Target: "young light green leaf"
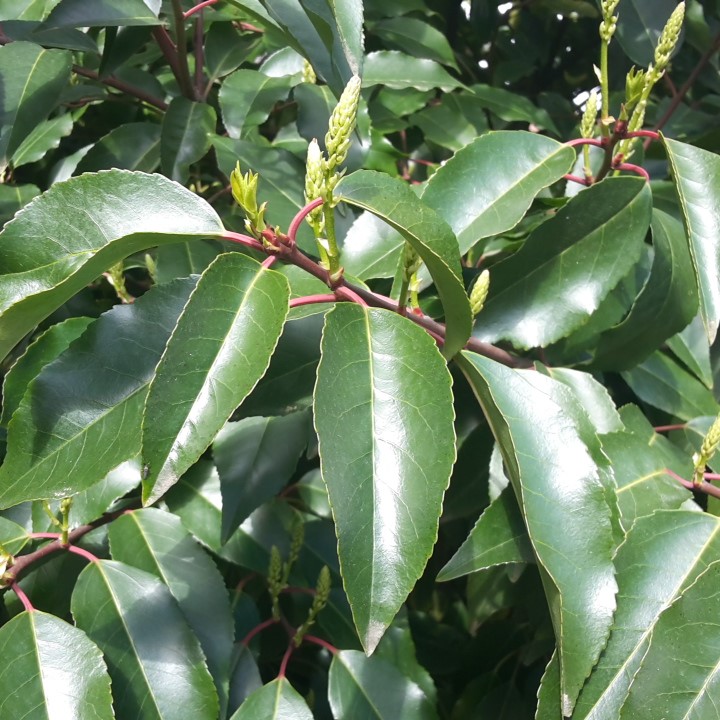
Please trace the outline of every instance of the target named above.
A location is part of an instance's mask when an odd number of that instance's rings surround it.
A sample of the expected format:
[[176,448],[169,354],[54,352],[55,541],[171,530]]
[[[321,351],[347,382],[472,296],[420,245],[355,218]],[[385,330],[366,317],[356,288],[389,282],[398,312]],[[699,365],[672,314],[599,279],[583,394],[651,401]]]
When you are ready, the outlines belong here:
[[37,610],[17,615],[0,628],[0,654],[4,660],[0,674],[0,716],[5,720],[20,720],[24,718],[41,717],[50,720],[65,720],[71,718],[92,718],[98,720],[111,720],[116,717],[113,712],[109,676],[100,650],[83,632],[55,616]]
[[663,138],[672,171],[673,180],[678,194],[692,259],[700,291],[700,307],[709,341],[714,342],[720,322],[720,216],[715,199],[716,189],[720,183],[720,155],[668,138]]
[[561,706],[564,714],[570,715],[579,692],[605,644],[612,623],[616,588],[612,558],[614,546],[611,514],[599,468],[583,438],[588,418],[576,416],[575,400],[565,386],[537,373],[523,373],[512,370],[474,353],[464,352],[459,361],[484,410],[502,453],[506,468],[519,501],[531,543],[543,573],[557,640],[561,672]]
[[421,201],[404,182],[374,171],[360,170],[341,180],[336,189],[336,195],[339,199],[373,213],[399,232],[420,256],[430,272],[443,304],[447,329],[446,340],[443,352],[446,357],[452,357],[463,347],[469,336],[472,320],[469,302],[461,279],[460,262],[457,241],[451,229],[443,219]]
[[176,97],[170,104],[163,118],[160,143],[161,164],[164,174],[176,181],[183,183],[188,179],[190,165],[201,159],[210,149],[216,125],[216,114],[214,108],[206,103],[195,102],[183,97]]
[[639,178],[621,177],[608,179],[589,188],[574,198],[530,235],[521,249],[511,257],[493,267],[490,292],[473,334],[483,341],[509,340],[519,348],[542,347],[566,336],[585,323],[606,296],[622,279],[639,259],[650,220],[652,197],[647,183]]
[[125,460],[135,457],[140,451],[140,425],[147,388],[171,332],[196,282],[192,277],[152,289],[132,305],[117,306],[100,318],[54,362],[46,366],[31,383],[8,427],[8,453],[0,471],[0,507],[9,507],[25,500],[67,496],[88,488]]
[[227,703],[230,663],[233,646],[234,629],[228,593],[217,568],[210,558],[190,536],[176,516],[153,508],[147,508],[124,515],[111,524],[109,534],[110,549],[113,559],[143,570],[157,577],[165,583],[176,600],[188,624],[198,638],[219,695],[221,708],[225,708]]
[[229,720],[282,720],[313,720],[313,716],[305,701],[286,679],[282,677],[276,679],[252,693],[232,716]]
[[87,565],[78,579],[72,597],[72,613],[77,625],[98,645],[104,654],[112,681],[115,710],[121,717],[150,718],[158,720],[182,720],[191,717],[198,720],[216,720],[219,711],[217,695],[198,641],[187,625],[184,617],[168,588],[153,575],[116,561],[100,560]]
[[481,239],[509,230],[517,224],[527,211],[538,192],[560,179],[571,168],[575,155],[572,149],[549,138],[534,133],[501,131],[488,133],[479,137],[458,152],[435,172],[428,182],[422,196],[423,201],[444,218],[456,234],[462,256]]
[[315,424],[319,435],[321,466],[334,516],[344,584],[363,646],[371,653],[422,572],[435,543],[442,500],[455,456],[451,382],[447,367],[430,336],[407,319],[388,311],[341,303],[327,314],[315,398]]
[[395,720],[406,717],[415,720],[437,720],[438,716],[435,709],[419,686],[405,676],[393,665],[377,656],[369,658],[359,651],[344,650],[334,655],[330,668],[328,697],[334,718],[366,718],[370,720]]
[[15,344],[40,321],[120,259],[155,245],[220,234],[224,229],[215,211],[202,198],[161,176],[112,170],[95,174],[88,174],[54,185],[45,193],[30,203],[0,234],[0,266],[3,272],[0,294],[0,357],[4,357]]
[[617,598],[618,604],[613,630],[597,665],[580,694],[572,720],[605,720],[619,717],[621,707],[645,656],[655,629],[664,612],[698,577],[709,565],[716,561],[720,550],[720,520],[707,514],[683,510],[661,511],[639,518],[618,550],[615,560],[619,590]]
[[522,516],[511,488],[506,487],[482,514],[463,544],[437,575],[438,582],[446,581],[501,564],[516,563],[533,563],[535,559]]

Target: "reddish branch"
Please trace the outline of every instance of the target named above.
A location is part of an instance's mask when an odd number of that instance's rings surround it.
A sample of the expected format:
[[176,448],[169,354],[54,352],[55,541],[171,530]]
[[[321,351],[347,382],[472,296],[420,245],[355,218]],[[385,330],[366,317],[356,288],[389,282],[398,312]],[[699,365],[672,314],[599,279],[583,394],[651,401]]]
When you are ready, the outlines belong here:
[[720,498],[720,488],[714,486],[708,482],[696,483],[686,480],[668,468],[666,468],[665,472],[676,480],[687,489],[693,491],[701,492],[713,497]]

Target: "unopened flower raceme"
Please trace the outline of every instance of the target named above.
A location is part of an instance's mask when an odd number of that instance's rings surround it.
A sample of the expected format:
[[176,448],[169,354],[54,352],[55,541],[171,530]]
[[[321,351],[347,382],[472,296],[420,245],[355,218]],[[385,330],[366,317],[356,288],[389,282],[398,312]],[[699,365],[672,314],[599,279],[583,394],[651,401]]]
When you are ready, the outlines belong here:
[[582,138],[590,138],[593,136],[597,117],[598,105],[598,97],[597,92],[593,90],[590,95],[587,101],[580,128]]
[[698,484],[702,483],[705,467],[712,459],[720,446],[720,414],[712,424],[704,438],[699,452],[694,454],[693,458],[695,467],[695,473],[694,482]]
[[346,86],[339,100],[331,115],[325,141],[327,156],[326,177],[330,178],[331,174],[345,161],[351,142],[351,137],[355,128],[361,87],[361,81],[358,75],[354,75]]
[[470,303],[473,316],[477,316],[484,306],[489,291],[490,281],[490,275],[488,269],[486,269],[481,272],[472,288],[470,295]]
[[[326,199],[325,192],[325,186],[324,163],[322,152],[316,139],[312,139],[308,147],[306,166],[305,189],[305,201],[309,203],[319,198]],[[306,219],[311,226],[316,230],[316,234],[321,234],[324,226],[322,205],[308,214]]]

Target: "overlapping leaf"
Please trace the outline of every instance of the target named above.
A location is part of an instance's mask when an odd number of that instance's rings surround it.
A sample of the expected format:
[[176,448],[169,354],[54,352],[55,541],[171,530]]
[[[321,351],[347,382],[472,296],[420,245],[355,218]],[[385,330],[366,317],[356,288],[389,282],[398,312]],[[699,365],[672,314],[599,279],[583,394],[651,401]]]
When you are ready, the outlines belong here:
[[74,174],[79,174],[113,168],[151,172],[157,168],[160,162],[160,148],[161,126],[147,122],[126,123],[113,129],[92,146],[78,164]]
[[140,453],[140,423],[148,385],[172,330],[196,282],[196,278],[176,281],[153,289],[132,305],[118,306],[101,317],[56,361],[46,366],[33,381],[9,424],[8,433],[8,453],[0,472],[0,507],[7,507],[29,499],[63,497],[88,488],[123,461],[134,457]]
[[183,97],[177,97],[170,104],[163,118],[160,145],[161,165],[165,175],[179,182],[185,182],[189,174],[190,165],[199,160],[209,151],[215,130],[216,116],[214,108],[206,103],[194,102]]
[[663,28],[667,20],[676,6],[675,0],[626,0],[619,14],[616,36],[622,48],[633,63],[641,67],[646,67],[653,61],[655,48]]
[[406,319],[388,311],[341,304],[327,314],[315,398],[315,422],[319,437],[322,474],[327,485],[338,537],[338,547],[344,583],[361,640],[367,652],[373,650],[423,570],[436,539],[441,504],[455,456],[452,401],[448,371],[430,336]]
[[[61,0],[53,9],[43,24],[46,28],[57,28],[99,26],[121,26],[154,25],[159,24],[158,15],[160,4],[156,2],[144,2],[144,0],[94,0],[90,5],[84,0]],[[151,9],[154,5],[155,11]]]
[[355,172],[342,180],[337,187],[336,194],[343,201],[372,212],[398,231],[420,256],[427,267],[434,281],[444,307],[447,330],[444,352],[447,357],[451,357],[463,347],[469,336],[472,319],[469,303],[461,278],[460,263],[457,241],[450,228],[441,217],[421,202],[408,186],[400,181],[378,172],[364,170]]
[[112,170],[94,175],[89,174],[57,184],[28,205],[0,234],[0,266],[3,271],[0,295],[0,356],[4,357],[15,344],[42,319],[120,259],[151,246],[219,234],[224,229],[214,210],[195,194],[160,176]]
[[200,457],[235,409],[249,393],[266,370],[282,329],[288,309],[289,289],[287,281],[281,274],[262,268],[259,263],[240,253],[229,253],[218,256],[202,275],[181,316],[156,371],[148,393],[143,422],[143,460],[148,471],[142,487],[145,503],[156,501]]
[[617,285],[639,259],[650,219],[651,194],[647,183],[636,177],[609,178],[591,187],[571,200],[557,214],[534,231],[516,254],[493,268],[490,292],[474,332],[479,339],[490,342],[505,338],[521,348],[544,346],[565,336],[585,323],[608,293]]
[[276,679],[252,693],[232,716],[230,720],[257,720],[261,718],[265,720],[313,720],[313,716],[303,698],[284,677]]
[[614,543],[610,512],[600,471],[583,438],[587,417],[578,417],[574,400],[564,386],[536,373],[524,375],[475,354],[466,352],[461,355],[461,365],[482,405],[498,443],[524,516],[530,540],[543,573],[545,589],[549,598],[558,647],[561,672],[561,708],[569,716],[579,692],[605,644],[612,623],[616,588],[612,558]]
[[100,650],[83,632],[55,616],[37,610],[18,614],[0,628],[0,651],[3,661],[0,671],[0,716],[8,720],[18,720],[22,718],[41,717],[50,720],[64,720],[70,718],[93,718],[99,720],[110,720],[114,719],[110,690],[110,679]]

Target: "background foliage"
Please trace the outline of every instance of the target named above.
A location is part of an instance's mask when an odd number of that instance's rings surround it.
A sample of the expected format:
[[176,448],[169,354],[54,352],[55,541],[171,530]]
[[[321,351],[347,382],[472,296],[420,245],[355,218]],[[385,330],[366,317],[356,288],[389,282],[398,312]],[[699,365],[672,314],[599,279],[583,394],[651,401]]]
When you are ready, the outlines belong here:
[[[608,120],[590,126],[591,144],[576,143],[602,52],[598,28],[608,4],[581,0],[395,0],[229,0],[196,4],[187,0],[0,0],[0,218],[0,330],[3,382],[0,483],[0,718],[330,719],[601,719],[718,718],[720,513],[713,455],[717,443],[720,294],[720,65],[720,2],[691,0],[668,70],[649,95],[644,125],[663,132],[626,143],[627,71],[657,63],[655,48],[676,0],[621,0],[609,53]],[[303,208],[308,143],[324,140],[333,108],[352,75],[363,78],[356,123],[334,214],[345,278],[335,283],[321,265],[310,225],[292,221]],[[237,164],[256,173],[268,230],[261,235],[232,197],[230,177]],[[395,312],[411,257],[421,262],[407,316]],[[479,315],[467,297],[490,271],[490,289]]]

